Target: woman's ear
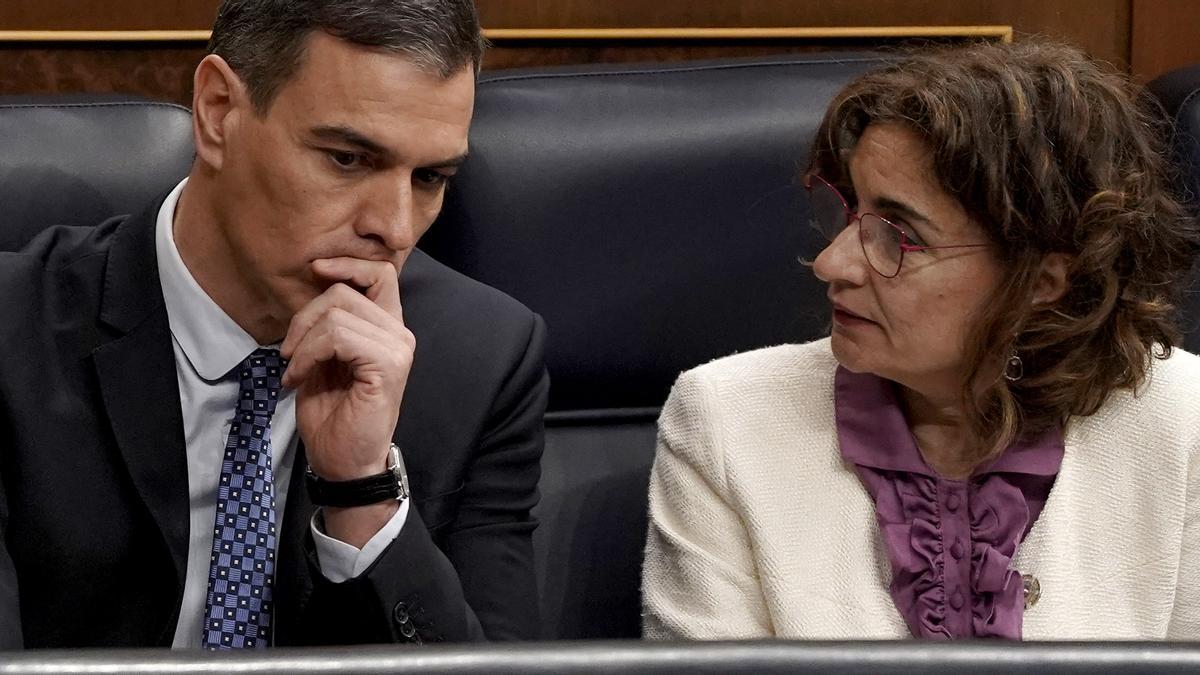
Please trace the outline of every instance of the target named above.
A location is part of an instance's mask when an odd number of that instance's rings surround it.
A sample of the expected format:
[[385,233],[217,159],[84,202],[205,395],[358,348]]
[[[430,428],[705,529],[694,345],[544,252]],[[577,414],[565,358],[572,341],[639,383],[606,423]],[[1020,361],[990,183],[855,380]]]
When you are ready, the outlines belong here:
[[231,124],[250,104],[248,94],[240,79],[224,59],[211,53],[201,61],[194,74],[193,115],[193,129],[195,149],[198,158],[216,170],[221,169],[227,149]]
[[1058,301],[1066,292],[1068,288],[1068,272],[1074,257],[1064,253],[1050,253],[1043,257],[1033,291],[1033,302],[1034,306],[1052,304]]

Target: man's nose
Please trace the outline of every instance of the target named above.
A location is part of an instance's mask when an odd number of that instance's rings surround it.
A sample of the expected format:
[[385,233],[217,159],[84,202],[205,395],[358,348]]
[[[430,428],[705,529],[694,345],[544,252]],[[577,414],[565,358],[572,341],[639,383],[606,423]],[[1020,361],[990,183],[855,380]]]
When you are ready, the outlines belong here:
[[381,181],[380,187],[373,193],[367,206],[367,215],[362,220],[363,224],[361,234],[376,237],[389,249],[393,251],[407,250],[415,246],[415,208],[413,190],[410,180],[406,177],[401,180]]
[[859,239],[859,224],[857,219],[846,227],[822,250],[813,263],[814,273],[819,279],[827,283],[842,281],[858,286],[866,283],[869,272]]

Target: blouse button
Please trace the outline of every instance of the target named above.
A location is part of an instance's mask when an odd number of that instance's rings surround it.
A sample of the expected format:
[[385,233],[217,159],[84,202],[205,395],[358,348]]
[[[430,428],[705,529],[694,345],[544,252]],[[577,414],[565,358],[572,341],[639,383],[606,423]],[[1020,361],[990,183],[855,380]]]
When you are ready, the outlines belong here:
[[1025,610],[1031,608],[1037,604],[1041,594],[1041,588],[1039,580],[1032,574],[1022,574],[1024,601]]
[[964,547],[960,538],[956,538],[950,548],[950,552],[954,559],[961,560],[965,552]]
[[956,512],[959,506],[960,502],[959,497],[957,493],[951,493],[946,500],[946,507],[948,511],[952,512]]
[[961,610],[964,605],[964,599],[961,591],[955,591],[955,593],[951,596],[950,601],[950,605],[954,611]]

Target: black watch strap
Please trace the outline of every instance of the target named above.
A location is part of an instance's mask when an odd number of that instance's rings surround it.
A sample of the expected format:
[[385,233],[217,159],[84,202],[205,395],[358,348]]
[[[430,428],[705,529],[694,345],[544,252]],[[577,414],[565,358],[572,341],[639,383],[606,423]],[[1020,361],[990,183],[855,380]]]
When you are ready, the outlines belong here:
[[305,482],[310,499],[315,506],[352,507],[368,505],[390,500],[402,500],[408,497],[407,478],[399,448],[393,443],[389,450],[390,457],[388,469],[382,473],[348,481],[334,481],[323,479],[312,472],[311,468],[306,469]]

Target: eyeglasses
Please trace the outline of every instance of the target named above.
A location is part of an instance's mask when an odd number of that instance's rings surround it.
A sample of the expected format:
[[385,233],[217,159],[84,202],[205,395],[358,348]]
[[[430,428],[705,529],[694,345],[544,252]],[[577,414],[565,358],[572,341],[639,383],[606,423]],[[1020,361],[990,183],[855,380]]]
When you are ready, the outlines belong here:
[[984,247],[989,245],[984,243],[940,246],[914,245],[905,229],[875,214],[854,212],[836,188],[818,175],[809,173],[804,179],[804,185],[809,194],[811,214],[810,226],[832,242],[844,229],[857,220],[859,224],[859,239],[865,258],[875,272],[886,278],[894,278],[899,274],[906,252],[946,249]]

